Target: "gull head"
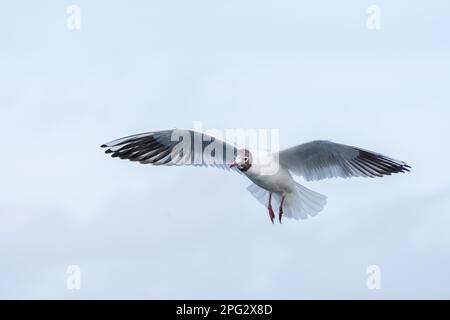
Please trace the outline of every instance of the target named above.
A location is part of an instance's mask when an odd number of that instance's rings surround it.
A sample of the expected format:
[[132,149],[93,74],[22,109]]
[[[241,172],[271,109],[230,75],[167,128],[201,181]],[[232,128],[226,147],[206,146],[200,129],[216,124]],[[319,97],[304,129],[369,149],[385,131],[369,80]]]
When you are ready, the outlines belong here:
[[252,155],[250,151],[246,149],[241,149],[237,151],[237,152],[233,162],[230,166],[230,168],[237,168],[241,171],[245,172],[251,168],[252,164]]

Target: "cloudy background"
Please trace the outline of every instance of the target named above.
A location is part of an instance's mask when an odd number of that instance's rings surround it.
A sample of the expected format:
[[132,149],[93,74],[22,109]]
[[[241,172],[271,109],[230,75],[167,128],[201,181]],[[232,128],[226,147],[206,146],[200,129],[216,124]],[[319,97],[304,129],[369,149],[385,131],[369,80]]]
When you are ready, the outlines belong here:
[[[368,1],[317,1],[313,4],[299,1],[77,1],[16,1],[2,4],[0,14],[0,133],[3,141],[0,162],[0,298],[256,298],[281,299],[328,298],[450,298],[450,189],[449,148],[450,58],[448,1],[377,1],[382,11],[381,31],[368,30],[366,26]],[[250,184],[244,177],[219,170],[187,168],[157,168],[108,158],[98,145],[124,135],[166,128],[192,128],[194,120],[201,120],[206,128],[280,128],[281,148],[315,139],[327,139],[371,149],[408,162],[413,168],[413,172],[380,179],[330,180],[305,184],[310,188],[329,196],[327,208],[318,217],[305,221],[287,221],[282,225],[270,225],[266,210],[244,189]],[[382,269],[382,290],[368,291],[366,268],[374,264]],[[81,269],[81,291],[66,289],[66,267],[77,264]],[[72,3],[81,7],[81,30],[68,30],[66,8]]]

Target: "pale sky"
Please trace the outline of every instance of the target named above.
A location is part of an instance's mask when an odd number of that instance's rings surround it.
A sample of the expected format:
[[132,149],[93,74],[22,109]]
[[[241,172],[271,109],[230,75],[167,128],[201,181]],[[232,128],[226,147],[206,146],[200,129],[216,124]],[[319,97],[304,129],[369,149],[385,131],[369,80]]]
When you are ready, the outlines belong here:
[[[448,1],[377,1],[381,11],[381,30],[369,30],[366,25],[368,1],[224,1],[16,1],[3,4],[0,14],[0,132],[3,139],[0,188],[0,298],[63,298],[212,299],[216,298],[311,299],[450,298],[450,186],[449,151],[450,58]],[[287,221],[282,225],[271,225],[266,210],[245,189],[251,183],[242,176],[214,169],[152,167],[109,158],[99,147],[102,143],[130,134],[169,128],[191,128],[195,121],[202,121],[205,127],[219,129],[248,128],[279,129],[282,148],[317,139],[326,139],[370,149],[410,163],[413,172],[379,179],[331,180],[303,183],[307,187],[328,196],[328,204],[318,217],[304,221]],[[81,8],[81,30],[68,30],[66,8],[73,3]],[[368,290],[366,268],[372,264],[381,267],[381,290]],[[67,266],[78,265],[81,271],[81,290],[67,290]]]

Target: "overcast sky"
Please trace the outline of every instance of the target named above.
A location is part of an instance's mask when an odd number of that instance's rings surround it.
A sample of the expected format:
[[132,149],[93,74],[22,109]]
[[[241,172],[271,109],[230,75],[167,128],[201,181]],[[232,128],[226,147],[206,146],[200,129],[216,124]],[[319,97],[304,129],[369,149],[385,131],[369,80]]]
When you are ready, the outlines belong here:
[[[0,132],[3,146],[0,161],[0,298],[254,298],[277,299],[330,298],[450,298],[450,186],[449,151],[450,58],[448,1],[376,1],[381,11],[381,30],[369,30],[366,25],[368,1],[223,1],[15,1],[2,4],[0,15]],[[202,121],[206,129],[254,128],[279,129],[281,148],[316,139],[328,139],[372,150],[409,162],[413,172],[379,179],[332,180],[304,183],[308,187],[328,196],[328,205],[318,217],[305,221],[287,221],[282,225],[271,225],[266,210],[245,189],[251,183],[242,176],[214,169],[152,167],[109,158],[98,145],[129,134],[168,128],[191,128],[195,121]],[[382,290],[368,290],[366,268],[372,264],[381,267]],[[81,7],[81,30],[68,30],[66,9],[71,3]],[[67,266],[76,264],[81,270],[81,290],[67,290]]]

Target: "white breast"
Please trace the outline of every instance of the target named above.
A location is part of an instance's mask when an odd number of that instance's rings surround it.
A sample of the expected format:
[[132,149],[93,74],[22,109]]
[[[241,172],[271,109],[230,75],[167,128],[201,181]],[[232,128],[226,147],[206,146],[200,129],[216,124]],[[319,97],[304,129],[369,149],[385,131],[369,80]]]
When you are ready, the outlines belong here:
[[248,178],[257,185],[271,192],[284,193],[289,193],[295,190],[295,182],[288,170],[284,167],[280,166],[278,159],[278,157],[271,153],[258,151],[251,151],[252,155],[252,165],[249,170],[245,173]]

